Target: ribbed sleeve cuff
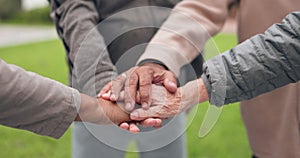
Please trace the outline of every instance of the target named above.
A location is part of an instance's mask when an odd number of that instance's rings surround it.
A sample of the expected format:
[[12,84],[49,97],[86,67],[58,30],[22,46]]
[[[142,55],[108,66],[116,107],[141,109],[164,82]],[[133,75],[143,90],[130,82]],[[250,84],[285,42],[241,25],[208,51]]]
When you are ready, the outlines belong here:
[[213,105],[220,106],[224,105],[226,97],[226,81],[227,83],[226,69],[222,63],[222,57],[219,55],[211,59],[204,63],[203,68],[203,73],[202,78],[207,89],[209,94],[210,99],[210,103]]

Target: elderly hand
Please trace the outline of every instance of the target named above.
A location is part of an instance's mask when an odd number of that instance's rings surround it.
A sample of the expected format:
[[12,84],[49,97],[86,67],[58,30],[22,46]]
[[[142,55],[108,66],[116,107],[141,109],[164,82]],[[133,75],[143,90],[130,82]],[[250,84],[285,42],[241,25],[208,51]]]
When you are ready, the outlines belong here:
[[119,125],[121,129],[127,130],[132,133],[138,133],[140,130],[136,124],[139,123],[143,126],[150,127],[160,127],[161,125],[161,120],[159,119],[149,118],[142,121],[134,121],[130,119],[128,112],[127,112],[115,103],[101,98],[96,99],[91,97],[84,94],[81,94],[81,104],[80,109],[76,118],[75,117],[75,121],[80,121],[93,123],[102,125],[109,124],[114,124]]
[[[157,128],[161,127],[162,122],[161,119],[155,118],[148,118],[144,120],[140,121],[136,121],[130,120],[128,119],[129,115],[127,111],[123,109],[124,106],[122,102],[118,102],[118,103],[103,99],[104,98],[98,98],[98,101],[100,105],[101,105],[106,117],[100,119],[98,116],[99,121],[100,120],[98,124],[109,124],[113,123],[117,124],[121,128],[129,131],[132,133],[138,133],[140,130],[137,124],[140,124],[145,127],[152,127]],[[97,108],[94,108],[95,111],[100,110],[98,105]],[[89,117],[94,116],[91,112]],[[90,114],[87,111],[86,114]]]
[[147,110],[141,108],[133,111],[130,116],[132,120],[143,120],[149,118],[165,118],[174,116],[178,114],[187,109],[188,109],[201,102],[207,101],[209,99],[206,88],[201,78],[197,80],[195,80],[188,83],[184,86],[178,89],[174,94],[170,93],[163,87],[155,85],[152,86],[152,90],[151,97],[152,101],[151,107]]
[[[126,72],[119,76],[113,81],[107,84],[101,91],[99,95],[105,99],[109,99],[113,101],[119,100],[121,91],[124,89],[125,93],[124,99],[125,105],[125,110],[132,111],[136,102],[137,89],[139,91],[140,97],[140,103],[144,109],[148,109],[151,103],[150,95],[151,93],[151,84],[162,84],[170,93],[175,93],[177,89],[177,82],[175,76],[171,71],[167,71],[164,67],[158,64],[152,63],[146,63],[144,65],[132,68]],[[111,95],[105,95],[105,93],[111,93]]]

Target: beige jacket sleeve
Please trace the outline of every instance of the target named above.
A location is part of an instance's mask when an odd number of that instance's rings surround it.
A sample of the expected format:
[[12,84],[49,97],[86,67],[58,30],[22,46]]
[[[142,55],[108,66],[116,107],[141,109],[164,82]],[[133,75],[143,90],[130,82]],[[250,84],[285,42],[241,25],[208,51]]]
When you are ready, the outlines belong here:
[[61,137],[68,128],[75,118],[77,114],[77,109],[79,109],[81,101],[79,92],[60,83],[31,72],[28,72],[14,65],[9,65],[0,59],[0,85],[1,89],[0,94],[0,124],[11,127],[31,131],[38,134],[57,138]]
[[157,33],[153,38],[146,49],[144,53],[139,60],[138,63],[151,59],[153,60],[157,60],[161,62],[177,75],[178,75],[181,67],[191,61],[202,51],[205,44],[208,39],[215,34],[220,31],[223,26],[228,15],[228,5],[233,0],[184,0],[176,5],[169,17]]

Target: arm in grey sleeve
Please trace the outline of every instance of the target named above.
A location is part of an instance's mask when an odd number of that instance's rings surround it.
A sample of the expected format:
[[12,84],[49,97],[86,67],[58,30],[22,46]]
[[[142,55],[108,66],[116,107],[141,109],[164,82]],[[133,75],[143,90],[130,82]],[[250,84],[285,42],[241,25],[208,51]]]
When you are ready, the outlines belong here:
[[282,23],[273,25],[263,34],[257,35],[239,45],[231,50],[217,56],[206,62],[204,68],[204,73],[202,77],[209,92],[210,96],[210,102],[215,105],[221,105],[253,98],[259,95],[283,86],[287,84],[297,82],[300,77],[300,12],[295,12],[290,14],[284,19]]
[[[116,70],[110,59],[105,42],[101,34],[97,28],[97,24],[100,18],[94,1],[80,0],[65,0],[63,3],[59,4],[58,0],[51,0],[52,11],[51,15],[54,20],[55,21],[58,33],[63,42],[68,54],[69,65],[72,70],[72,87],[91,96],[97,95],[95,91],[99,92],[104,85],[109,82],[112,77],[116,75]],[[54,4],[56,1],[57,5]]]
[[38,134],[58,138],[62,136],[74,120],[77,114],[77,109],[79,109],[81,102],[80,95],[78,91],[53,80],[43,77],[31,72],[27,72],[19,67],[7,64],[2,60],[0,58],[0,85],[1,89],[0,94],[0,124],[11,127],[31,131]]

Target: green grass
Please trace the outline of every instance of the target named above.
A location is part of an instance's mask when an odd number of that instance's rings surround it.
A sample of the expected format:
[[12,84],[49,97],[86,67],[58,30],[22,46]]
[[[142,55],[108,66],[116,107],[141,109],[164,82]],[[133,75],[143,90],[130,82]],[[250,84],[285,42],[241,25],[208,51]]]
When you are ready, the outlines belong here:
[[[197,114],[191,125],[187,128],[187,142],[188,154],[190,158],[213,158],[246,157],[250,157],[251,153],[247,141],[245,130],[241,120],[238,103],[230,106],[225,106],[217,124],[209,134],[203,138],[198,138],[198,132],[208,105],[207,103],[203,103],[199,107]],[[57,40],[51,41],[5,48],[0,48],[0,58],[4,59],[6,62],[18,65],[26,69],[54,79],[66,84],[67,82],[67,69],[64,51],[61,43]],[[49,138],[36,135],[29,132],[18,130],[0,126],[0,150],[1,148],[0,157],[21,158],[65,158],[71,156],[71,134],[70,129],[60,140],[56,140]],[[236,44],[236,37],[233,35],[226,35],[222,34],[214,38],[220,51],[224,51],[230,48]],[[136,153],[128,153],[125,158],[136,158],[138,157]],[[208,48],[207,51],[212,50]]]

